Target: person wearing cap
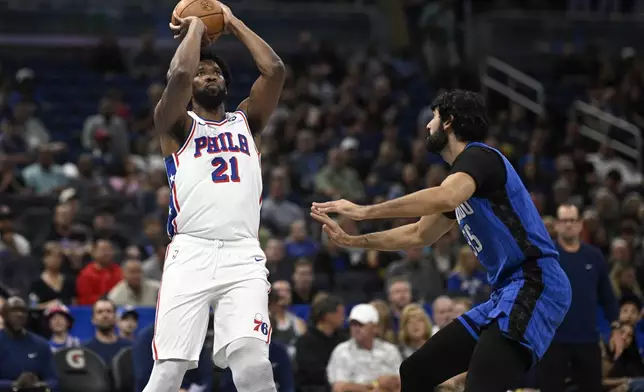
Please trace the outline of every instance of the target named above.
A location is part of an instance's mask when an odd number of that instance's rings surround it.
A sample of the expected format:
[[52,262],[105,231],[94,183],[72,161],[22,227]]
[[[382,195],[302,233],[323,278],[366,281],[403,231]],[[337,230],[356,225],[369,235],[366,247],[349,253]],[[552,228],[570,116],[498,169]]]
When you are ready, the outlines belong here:
[[386,392],[396,392],[400,390],[400,378],[398,374],[402,359],[400,352],[396,346],[376,337],[378,332],[379,315],[375,307],[369,304],[359,304],[352,309],[349,316],[351,338],[337,346],[333,351],[327,367],[327,377],[333,392],[364,392],[375,390]]
[[65,305],[57,304],[46,309],[44,314],[48,323],[50,330],[52,334],[49,341],[49,345],[52,351],[55,352],[67,348],[76,347],[80,347],[81,343],[77,337],[71,336],[69,332],[73,325],[74,319],[69,310]]
[[135,340],[135,332],[138,326],[139,315],[137,311],[133,306],[127,305],[127,306],[120,308],[117,313],[117,322],[119,334],[119,337],[126,340],[133,341]]
[[2,309],[2,315],[5,322],[4,330],[0,330],[0,391],[11,391],[26,390],[30,388],[47,388],[53,391],[58,391],[58,378],[51,350],[46,340],[26,330],[28,311],[24,300],[15,296],[8,298]]

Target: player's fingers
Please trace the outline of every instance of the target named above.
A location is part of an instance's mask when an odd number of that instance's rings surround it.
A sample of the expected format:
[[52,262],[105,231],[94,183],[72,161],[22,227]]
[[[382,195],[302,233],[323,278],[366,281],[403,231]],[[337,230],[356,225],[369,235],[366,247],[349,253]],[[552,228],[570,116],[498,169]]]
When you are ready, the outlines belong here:
[[313,206],[317,208],[326,208],[330,206],[334,205],[335,202],[331,201],[332,202],[324,202],[320,203],[316,202],[313,203]]
[[325,214],[314,212],[310,212],[310,216],[314,219],[325,225],[330,225],[334,222]]

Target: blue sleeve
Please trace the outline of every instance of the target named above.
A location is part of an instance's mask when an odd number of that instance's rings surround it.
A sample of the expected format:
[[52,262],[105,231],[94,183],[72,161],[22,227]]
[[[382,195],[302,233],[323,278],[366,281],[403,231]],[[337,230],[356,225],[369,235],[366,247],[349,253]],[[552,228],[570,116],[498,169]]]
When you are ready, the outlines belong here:
[[141,333],[135,341],[132,347],[132,351],[135,382],[135,390],[138,392],[142,392],[151,374],[154,363],[151,350],[154,330],[152,325],[141,332]]
[[604,312],[605,316],[610,323],[618,319],[619,311],[618,304],[616,299],[610,282],[607,264],[601,254],[593,249],[595,252],[594,259],[599,271],[598,282],[598,298]]
[[273,357],[272,355],[271,361],[276,363],[279,365],[273,370],[277,372],[274,375],[275,380],[279,385],[279,392],[295,392],[294,385],[294,379],[292,365],[288,353],[284,347],[276,344],[272,351]]
[[43,358],[43,367],[41,377],[42,381],[46,382],[47,385],[52,391],[57,392],[58,390],[58,377],[54,361],[54,357],[52,352],[48,344],[44,343],[41,351]]
[[459,275],[455,273],[451,274],[447,280],[447,291],[450,292],[456,291],[460,291],[461,287],[461,279]]

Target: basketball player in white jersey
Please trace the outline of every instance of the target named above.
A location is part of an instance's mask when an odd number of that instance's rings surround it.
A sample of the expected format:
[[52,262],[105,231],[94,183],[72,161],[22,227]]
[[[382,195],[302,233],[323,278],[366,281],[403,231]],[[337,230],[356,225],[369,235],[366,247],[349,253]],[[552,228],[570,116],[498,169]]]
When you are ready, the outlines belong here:
[[[223,368],[230,367],[238,392],[275,392],[272,368],[267,356],[271,332],[268,310],[268,293],[270,286],[267,280],[266,258],[258,242],[262,185],[259,155],[258,136],[278,103],[285,77],[284,65],[272,48],[222,5],[226,30],[237,37],[249,50],[261,74],[252,87],[248,98],[232,113],[226,113],[224,106],[230,76],[224,62],[201,47],[209,43],[205,26],[199,18],[190,17],[180,20],[180,25],[170,25],[181,42],[170,64],[166,88],[155,110],[154,120],[165,159],[171,195],[168,231],[172,241],[167,250],[157,308],[153,345],[154,367],[144,392],[178,392],[186,370],[196,367],[206,334],[210,307],[214,308],[214,363]],[[185,112],[190,104],[192,111]]]

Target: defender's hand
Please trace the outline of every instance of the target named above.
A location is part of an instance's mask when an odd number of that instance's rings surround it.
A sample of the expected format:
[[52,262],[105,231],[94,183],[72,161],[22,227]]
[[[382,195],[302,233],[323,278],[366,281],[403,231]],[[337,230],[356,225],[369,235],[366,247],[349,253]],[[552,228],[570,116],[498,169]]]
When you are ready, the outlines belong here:
[[208,36],[207,28],[201,19],[197,17],[193,16],[186,17],[184,18],[180,18],[173,14],[173,23],[169,24],[170,29],[173,33],[174,39],[183,40],[189,29],[191,25],[195,24],[200,26],[203,30],[201,40],[202,46],[206,46],[210,43],[210,39]]
[[234,22],[238,20],[234,15],[231,10],[228,6],[220,2],[219,3],[223,13],[224,23],[224,34],[229,34],[233,31],[231,31],[231,26]]
[[322,228],[326,233],[331,241],[338,245],[342,247],[351,247],[355,245],[354,242],[355,237],[351,236],[344,232],[340,226],[326,214],[320,212],[314,207],[310,215],[312,218],[323,224]]
[[344,199],[334,201],[322,203],[313,203],[312,211],[315,207],[320,213],[326,214],[333,213],[337,213],[348,217],[354,220],[358,221],[366,219],[366,210],[364,206],[360,206],[353,203]]

